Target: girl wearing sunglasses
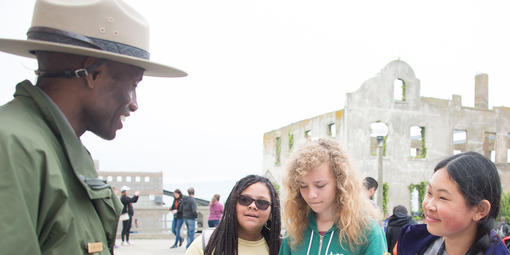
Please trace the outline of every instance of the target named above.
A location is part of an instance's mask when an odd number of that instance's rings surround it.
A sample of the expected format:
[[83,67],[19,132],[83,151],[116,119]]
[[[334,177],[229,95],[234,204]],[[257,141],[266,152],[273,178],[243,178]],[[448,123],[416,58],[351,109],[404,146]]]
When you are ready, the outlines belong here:
[[336,142],[328,139],[320,139],[309,141],[292,155],[287,166],[287,176],[284,184],[287,193],[284,212],[287,235],[282,242],[280,254],[382,254],[387,251],[385,238],[382,229],[376,222],[376,213],[373,206],[365,196],[363,191],[362,182],[357,173],[350,165],[347,157]]
[[[207,241],[202,237],[196,238],[186,252],[186,255],[211,255],[256,254],[264,254],[277,255],[280,247],[280,231],[281,227],[279,198],[277,193],[271,182],[267,178],[256,175],[250,175],[243,178],[236,183],[227,200],[221,221]],[[206,243],[205,248],[202,243]]]

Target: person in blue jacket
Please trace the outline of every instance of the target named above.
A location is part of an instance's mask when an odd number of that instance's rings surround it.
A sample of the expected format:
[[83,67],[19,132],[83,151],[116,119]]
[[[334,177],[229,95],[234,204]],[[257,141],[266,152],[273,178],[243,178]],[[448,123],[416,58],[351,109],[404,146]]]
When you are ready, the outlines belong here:
[[496,218],[499,212],[501,193],[501,183],[496,166],[488,159],[476,152],[465,152],[448,157],[437,164],[428,185],[426,195],[422,204],[426,224],[410,225],[402,229],[397,246],[397,254],[431,254],[446,255],[467,254],[471,255],[480,254],[493,254],[497,255],[510,254],[500,239],[493,230]]
[[285,182],[286,198],[284,211],[287,233],[282,242],[279,254],[345,254],[384,254],[387,250],[386,242],[382,228],[376,223],[377,213],[366,197],[362,182],[356,171],[352,168],[346,155],[335,141],[328,139],[319,139],[308,142],[293,154],[287,166],[287,176]]

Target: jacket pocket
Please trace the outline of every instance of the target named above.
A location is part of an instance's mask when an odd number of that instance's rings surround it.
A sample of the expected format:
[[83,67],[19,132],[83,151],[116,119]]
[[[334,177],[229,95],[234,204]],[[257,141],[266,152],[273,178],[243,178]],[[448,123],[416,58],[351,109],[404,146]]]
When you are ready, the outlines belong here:
[[90,199],[91,200],[100,219],[107,238],[108,246],[109,250],[113,250],[119,218],[122,209],[122,205],[120,201],[114,193],[110,185],[103,180],[96,178],[88,178],[80,176],[80,178],[84,184]]

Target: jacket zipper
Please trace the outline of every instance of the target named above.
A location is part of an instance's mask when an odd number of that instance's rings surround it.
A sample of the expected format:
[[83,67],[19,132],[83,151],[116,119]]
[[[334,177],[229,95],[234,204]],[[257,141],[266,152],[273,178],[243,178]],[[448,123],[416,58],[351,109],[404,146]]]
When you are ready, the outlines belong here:
[[323,239],[323,235],[320,235],[319,233],[320,238],[320,242],[319,246],[318,255],[320,255],[322,246]]

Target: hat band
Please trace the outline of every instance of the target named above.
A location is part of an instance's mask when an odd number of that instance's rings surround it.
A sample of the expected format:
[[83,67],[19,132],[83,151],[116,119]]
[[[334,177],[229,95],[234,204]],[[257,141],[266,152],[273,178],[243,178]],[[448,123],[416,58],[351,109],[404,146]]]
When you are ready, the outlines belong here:
[[119,54],[150,60],[150,53],[142,49],[121,43],[97,38],[89,37],[58,29],[46,27],[31,27],[27,33],[28,39],[35,40],[39,40],[52,42],[71,45],[97,49]]

